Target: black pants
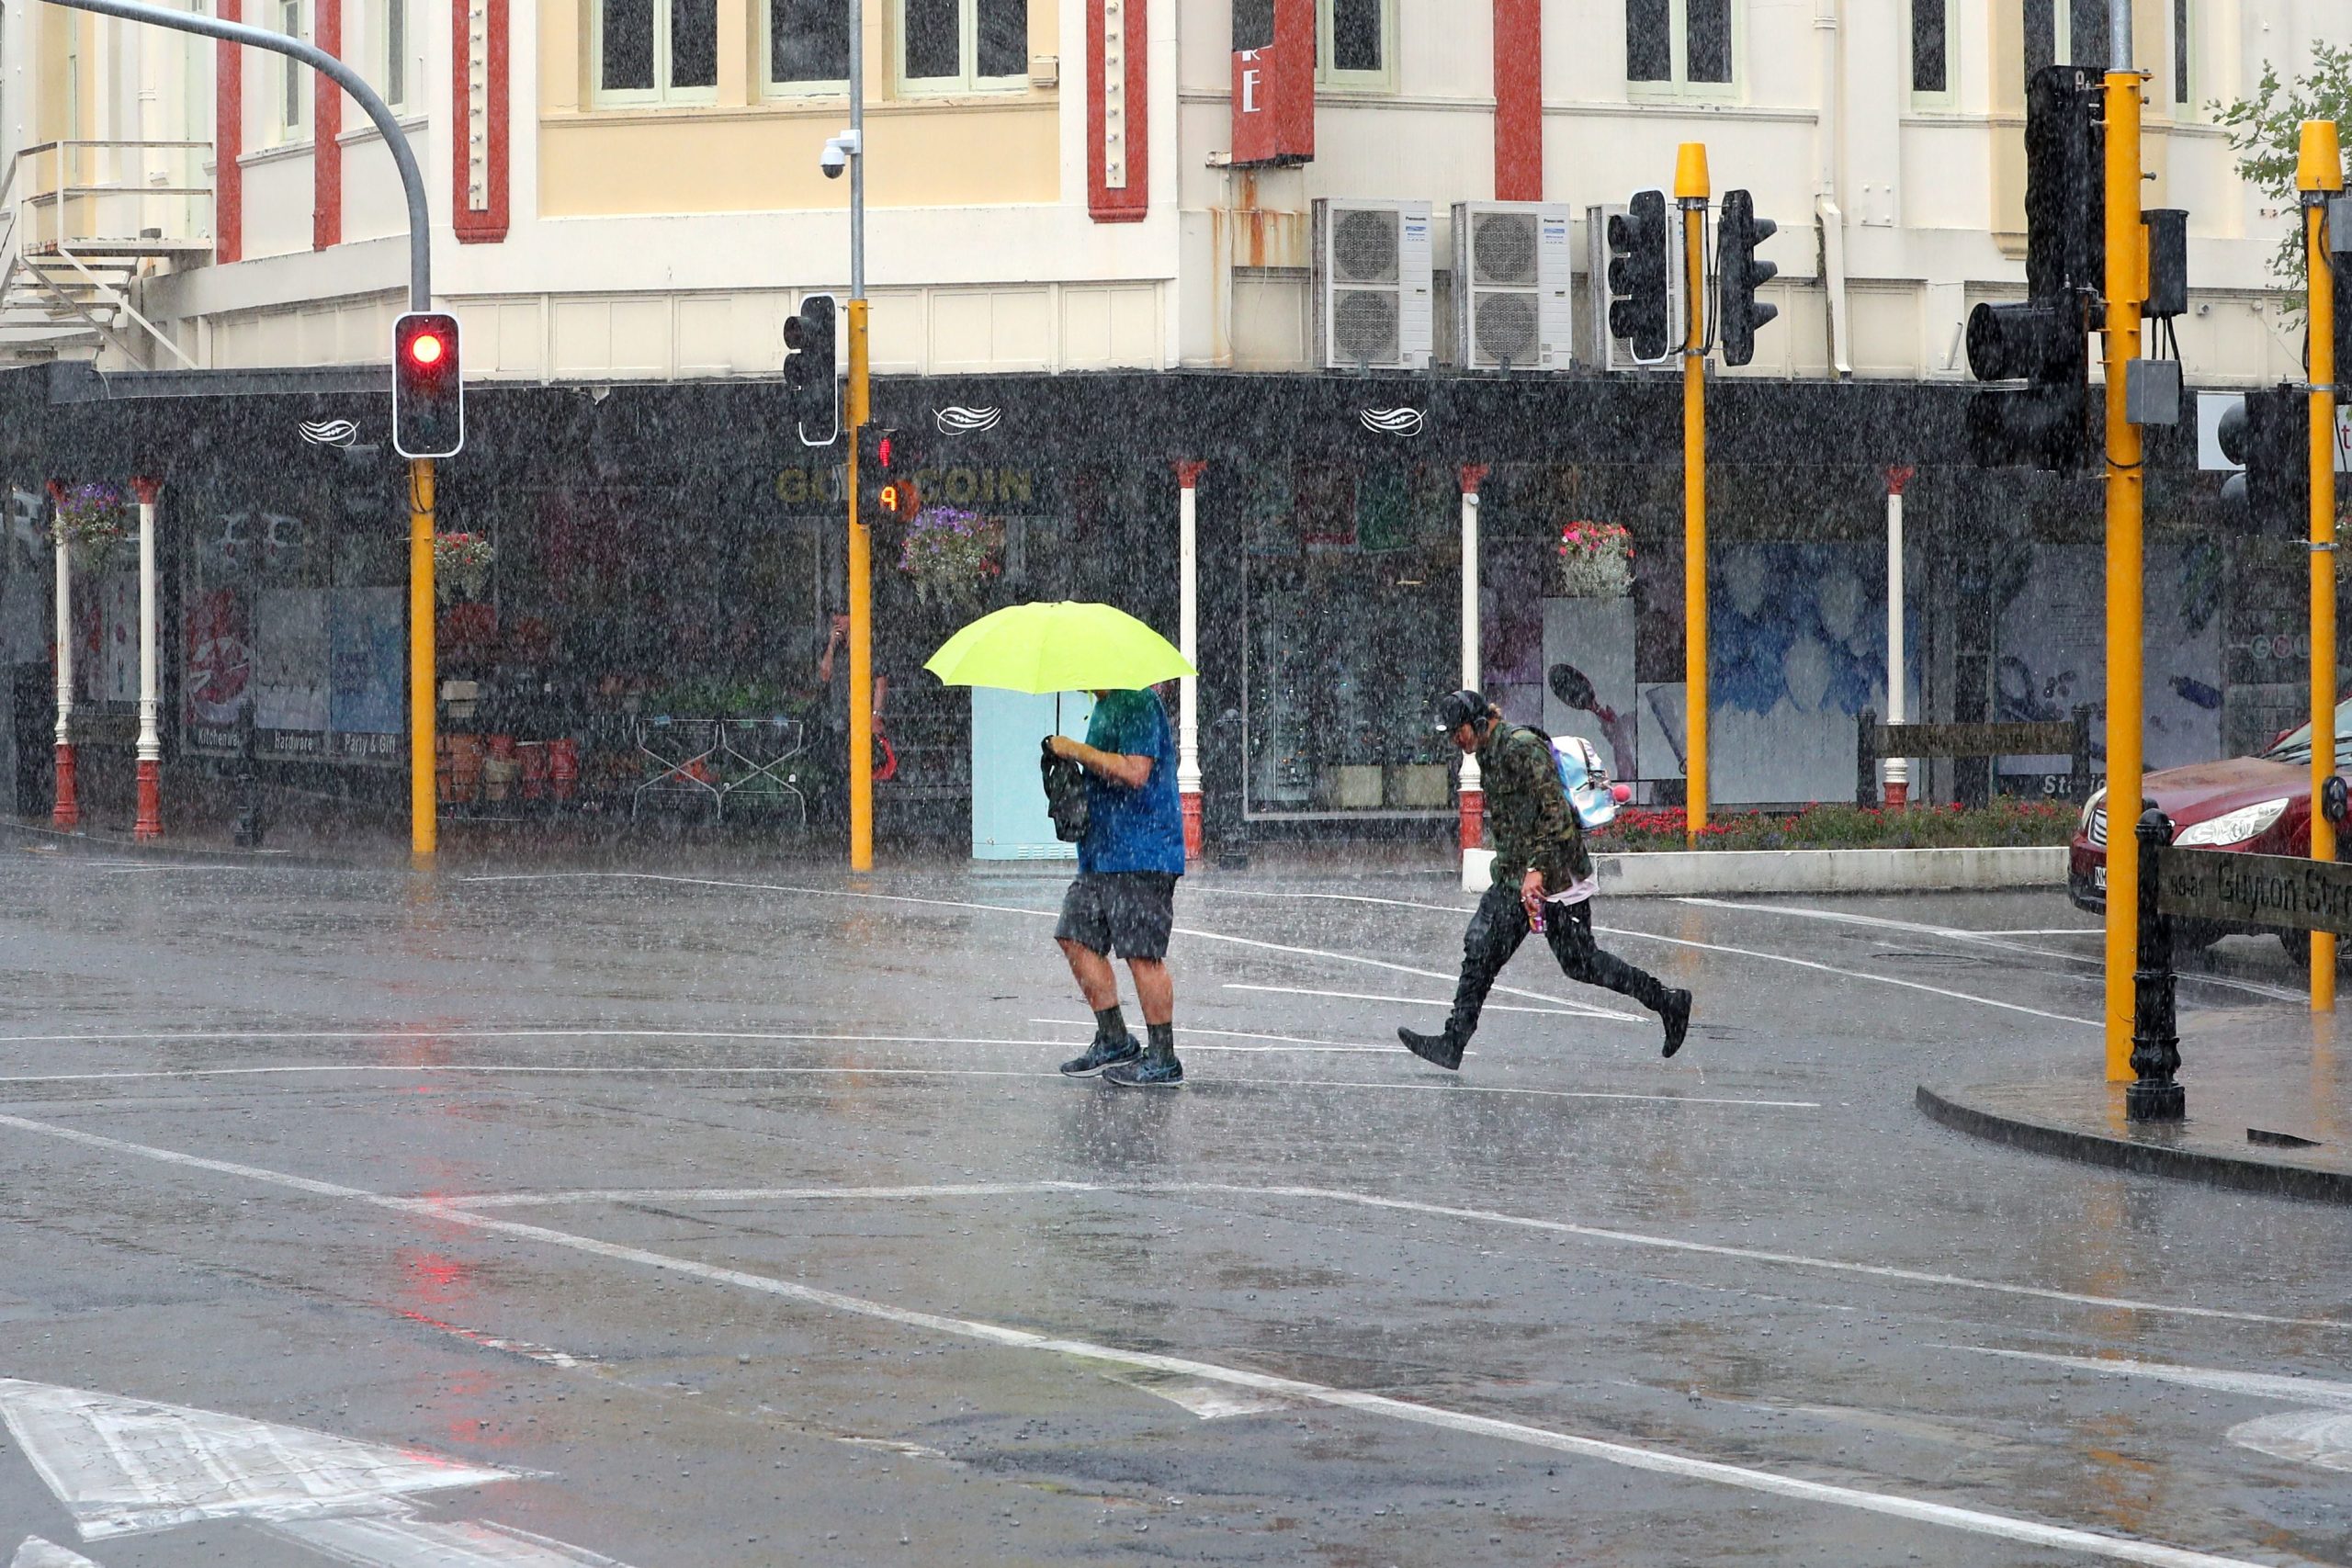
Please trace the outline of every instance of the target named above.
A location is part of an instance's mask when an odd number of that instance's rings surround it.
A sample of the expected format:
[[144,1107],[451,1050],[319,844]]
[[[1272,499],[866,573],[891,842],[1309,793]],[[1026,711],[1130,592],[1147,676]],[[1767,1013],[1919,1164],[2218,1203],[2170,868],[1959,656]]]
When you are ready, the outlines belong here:
[[[1490,886],[1474,914],[1464,936],[1464,962],[1446,1032],[1455,1042],[1466,1042],[1474,1032],[1487,998],[1501,970],[1529,934],[1529,925],[1517,884]],[[1630,998],[1654,1011],[1661,1011],[1669,990],[1658,978],[1598,948],[1592,931],[1590,901],[1573,905],[1546,905],[1544,936],[1564,974],[1572,980],[1599,987]]]

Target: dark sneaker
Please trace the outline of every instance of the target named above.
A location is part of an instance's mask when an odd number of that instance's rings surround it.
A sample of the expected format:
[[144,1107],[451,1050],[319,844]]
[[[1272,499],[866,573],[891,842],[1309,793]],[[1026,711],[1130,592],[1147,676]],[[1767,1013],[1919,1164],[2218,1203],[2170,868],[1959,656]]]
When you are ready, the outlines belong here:
[[1444,1034],[1430,1035],[1400,1027],[1397,1032],[1401,1041],[1412,1054],[1434,1065],[1449,1070],[1458,1070],[1465,1048]]
[[1681,1048],[1687,1032],[1692,1004],[1692,994],[1685,988],[1669,991],[1660,1013],[1664,1027],[1663,1055],[1670,1059]]
[[1179,1060],[1171,1055],[1162,1059],[1146,1059],[1131,1062],[1123,1061],[1109,1067],[1103,1075],[1107,1082],[1122,1087],[1169,1087],[1182,1084],[1183,1070]]
[[1059,1071],[1065,1076],[1082,1077],[1095,1075],[1114,1065],[1135,1061],[1143,1055],[1143,1046],[1130,1032],[1118,1043],[1097,1039],[1083,1055],[1061,1065]]

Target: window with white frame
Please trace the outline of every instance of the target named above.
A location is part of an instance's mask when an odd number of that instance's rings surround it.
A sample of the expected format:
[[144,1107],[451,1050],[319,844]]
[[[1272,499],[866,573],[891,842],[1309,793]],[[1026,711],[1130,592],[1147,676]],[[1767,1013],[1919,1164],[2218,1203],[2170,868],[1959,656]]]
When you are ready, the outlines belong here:
[[2026,62],[2028,73],[2053,64],[2078,65],[2104,73],[2110,56],[2109,0],[2023,0]]
[[1916,107],[1950,107],[1954,101],[1954,63],[1951,57],[1951,0],[1910,0],[1911,97]]
[[378,58],[378,88],[387,106],[399,112],[409,106],[413,73],[410,30],[410,0],[378,0],[375,46]]
[[899,76],[901,86],[917,93],[1009,89],[1028,84],[1028,0],[899,0]]
[[[275,140],[282,143],[303,140],[308,133],[311,68],[286,56],[273,54]],[[307,0],[272,0],[268,22],[274,29],[291,39],[308,39]]]
[[850,19],[848,0],[763,0],[766,89],[772,96],[846,93],[849,72]]
[[1317,84],[1329,86],[1385,88],[1394,85],[1396,0],[1317,0]]
[[1735,0],[1626,0],[1626,74],[1629,84],[1645,90],[1704,94],[1727,92],[1735,82],[1739,19]]
[[600,107],[715,103],[718,74],[717,0],[591,0],[594,100]]

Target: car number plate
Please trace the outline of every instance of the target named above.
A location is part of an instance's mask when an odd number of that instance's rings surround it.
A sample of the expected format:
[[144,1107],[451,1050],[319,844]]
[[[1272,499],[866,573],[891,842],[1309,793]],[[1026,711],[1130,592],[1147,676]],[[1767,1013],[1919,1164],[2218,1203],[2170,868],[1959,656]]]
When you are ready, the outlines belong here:
[[2104,863],[2093,868],[2093,885],[2097,890],[2104,892],[2108,885],[2108,871]]

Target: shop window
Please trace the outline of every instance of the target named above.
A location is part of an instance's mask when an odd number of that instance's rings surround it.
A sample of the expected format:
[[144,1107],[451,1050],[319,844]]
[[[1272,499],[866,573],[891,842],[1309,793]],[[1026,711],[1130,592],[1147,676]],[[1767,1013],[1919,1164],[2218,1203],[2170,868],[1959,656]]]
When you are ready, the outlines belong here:
[[595,73],[594,101],[600,107],[712,103],[717,97],[717,0],[594,0],[592,51]]
[[1027,86],[1029,64],[1027,0],[899,0],[899,75],[901,88],[919,93],[1007,90]]
[[379,65],[378,87],[387,106],[397,113],[408,108],[411,85],[410,0],[381,0],[378,9],[377,48]]
[[2028,73],[2056,63],[2080,65],[2103,72],[2110,56],[2109,0],[2024,0],[2024,39]]
[[[276,140],[281,143],[303,141],[308,132],[308,113],[311,68],[284,55],[271,55],[276,77]],[[308,39],[307,0],[276,0],[271,19],[277,30],[290,39]]]
[[1953,101],[1954,86],[1951,49],[1950,0],[1911,0],[1911,97],[1915,107],[1950,107]]
[[1384,89],[1394,85],[1396,0],[1317,0],[1317,81],[1319,85]]
[[2185,119],[2199,118],[2199,107],[2195,96],[2196,81],[2198,8],[2193,0],[2172,0],[2170,32],[2174,117]]
[[1647,94],[1685,93],[1699,96],[1719,96],[1734,85],[1742,18],[1733,0],[1626,0],[1626,75],[1630,84]]
[[847,0],[766,0],[762,14],[765,29],[766,88],[770,96],[789,96],[846,93],[849,74],[850,19]]

